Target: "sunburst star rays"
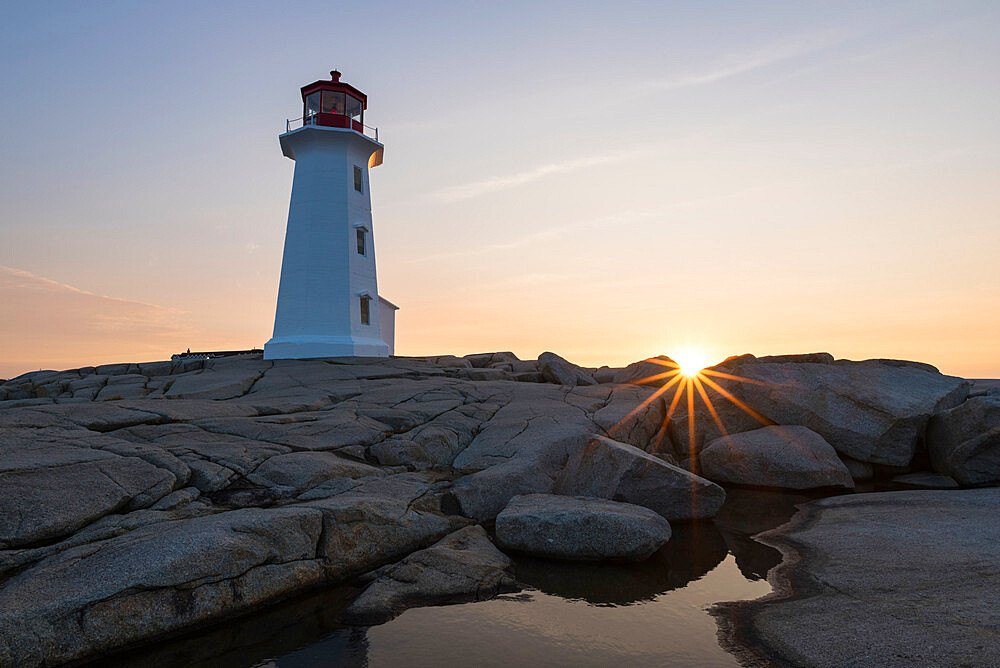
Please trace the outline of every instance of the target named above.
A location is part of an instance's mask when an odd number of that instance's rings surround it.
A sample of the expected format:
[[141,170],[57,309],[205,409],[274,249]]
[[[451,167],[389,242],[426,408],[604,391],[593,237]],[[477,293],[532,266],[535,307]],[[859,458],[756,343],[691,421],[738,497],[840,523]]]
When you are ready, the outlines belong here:
[[674,390],[659,430],[660,437],[653,450],[659,451],[669,423],[683,400],[687,411],[687,454],[693,461],[697,454],[697,427],[695,419],[696,395],[700,398],[722,436],[728,437],[728,432],[710,394],[710,390],[728,401],[766,427],[775,423],[749,406],[712,378],[766,386],[768,383],[720,371],[714,368],[697,365],[698,357],[691,354],[683,364],[668,358],[650,358],[645,361],[665,368],[667,370],[633,381],[635,385],[662,383],[654,392],[614,425],[608,432],[611,437],[630,420],[667,392]]

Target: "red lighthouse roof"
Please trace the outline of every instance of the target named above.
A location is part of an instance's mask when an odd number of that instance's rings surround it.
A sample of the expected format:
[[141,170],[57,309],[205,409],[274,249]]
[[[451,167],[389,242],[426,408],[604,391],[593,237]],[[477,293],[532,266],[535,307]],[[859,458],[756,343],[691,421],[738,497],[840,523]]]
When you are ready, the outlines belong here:
[[333,70],[330,80],[320,80],[302,87],[301,92],[303,103],[303,125],[309,124],[350,129],[363,133],[364,123],[364,112],[367,107],[367,96],[352,85],[340,81],[341,72]]

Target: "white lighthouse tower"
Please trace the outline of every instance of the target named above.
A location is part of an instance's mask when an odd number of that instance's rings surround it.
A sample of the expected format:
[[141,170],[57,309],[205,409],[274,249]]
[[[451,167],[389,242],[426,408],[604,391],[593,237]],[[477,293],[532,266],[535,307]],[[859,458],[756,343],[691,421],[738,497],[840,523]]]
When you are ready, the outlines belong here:
[[317,81],[302,88],[303,111],[302,126],[291,130],[291,121],[279,140],[283,154],[295,161],[273,336],[264,346],[264,359],[358,356],[387,356],[393,353],[395,306],[378,296],[368,169],[382,164],[383,145],[367,134],[363,116],[367,105],[366,95],[340,80],[340,72],[332,71],[330,81]]

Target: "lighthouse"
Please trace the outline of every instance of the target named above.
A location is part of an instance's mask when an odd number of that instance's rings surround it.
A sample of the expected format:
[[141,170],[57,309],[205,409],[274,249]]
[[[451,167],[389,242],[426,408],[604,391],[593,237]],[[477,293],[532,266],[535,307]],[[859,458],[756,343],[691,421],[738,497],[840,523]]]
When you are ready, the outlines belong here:
[[278,137],[283,155],[295,161],[295,166],[283,253],[273,335],[264,348],[264,359],[370,356],[385,357],[393,354],[395,306],[378,295],[369,175],[369,170],[383,163],[383,147],[376,131],[363,124],[368,97],[356,88],[340,80],[340,72],[332,71],[330,80],[320,80],[302,87],[303,118],[286,122],[286,132]]

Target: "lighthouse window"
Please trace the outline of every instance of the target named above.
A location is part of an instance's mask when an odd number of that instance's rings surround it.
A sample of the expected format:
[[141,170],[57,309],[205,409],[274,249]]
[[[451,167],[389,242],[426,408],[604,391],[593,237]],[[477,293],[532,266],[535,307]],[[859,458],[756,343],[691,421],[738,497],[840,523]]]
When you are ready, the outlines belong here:
[[314,116],[320,112],[320,92],[316,92],[306,96],[304,112],[304,117],[307,118]]
[[357,251],[359,255],[366,255],[366,234],[365,230],[360,228],[356,230]]
[[360,316],[362,325],[370,325],[370,302],[369,298],[365,296],[360,296]]
[[354,168],[354,187],[356,191],[361,192],[363,191],[363,174],[362,170],[359,166],[355,165]]
[[322,91],[322,113],[329,113],[343,115],[345,107],[345,96],[344,92]]
[[363,105],[360,100],[348,95],[346,98],[346,114],[351,117],[353,121],[360,123],[362,122],[363,114]]

